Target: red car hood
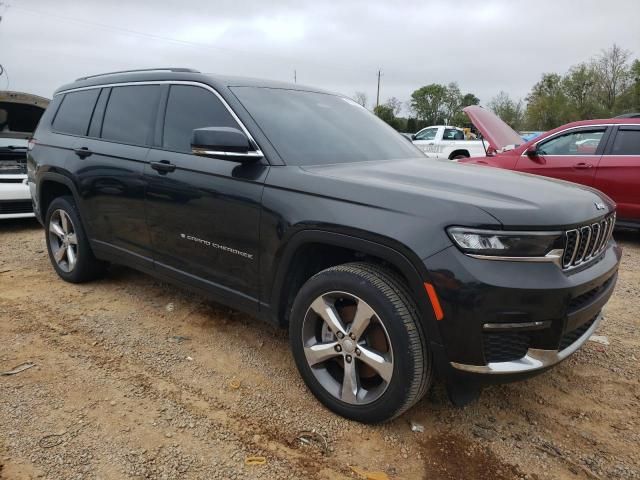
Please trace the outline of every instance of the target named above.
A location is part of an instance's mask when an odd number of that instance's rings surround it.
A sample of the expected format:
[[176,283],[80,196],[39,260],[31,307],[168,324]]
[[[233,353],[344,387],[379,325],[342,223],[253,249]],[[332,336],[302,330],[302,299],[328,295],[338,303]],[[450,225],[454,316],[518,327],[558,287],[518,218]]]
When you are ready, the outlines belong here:
[[519,134],[492,112],[479,106],[468,106],[463,109],[474,125],[497,151],[509,146],[518,146],[524,142]]

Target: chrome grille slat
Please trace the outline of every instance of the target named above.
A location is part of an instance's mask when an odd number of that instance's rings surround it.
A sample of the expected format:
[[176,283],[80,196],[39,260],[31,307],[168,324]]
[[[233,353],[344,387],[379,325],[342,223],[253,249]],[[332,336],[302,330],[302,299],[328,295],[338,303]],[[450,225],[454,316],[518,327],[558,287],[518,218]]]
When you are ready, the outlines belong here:
[[592,237],[592,241],[586,257],[585,258],[586,260],[592,258],[596,253],[600,238],[599,239],[600,233],[600,227],[599,223],[595,223],[591,225]]
[[570,269],[584,264],[599,256],[605,249],[612,237],[615,221],[615,213],[597,222],[576,228],[565,232],[565,251],[562,263],[563,269]]

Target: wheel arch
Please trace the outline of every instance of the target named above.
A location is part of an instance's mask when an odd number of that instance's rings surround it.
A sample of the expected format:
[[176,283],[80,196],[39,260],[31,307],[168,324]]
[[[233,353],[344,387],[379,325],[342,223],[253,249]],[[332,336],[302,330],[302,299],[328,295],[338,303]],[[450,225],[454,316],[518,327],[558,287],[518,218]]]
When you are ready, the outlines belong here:
[[454,158],[458,155],[463,155],[467,157],[468,158],[470,158],[470,152],[466,149],[456,149],[450,153],[449,157],[448,157],[450,160]]
[[[44,224],[46,213],[51,202],[56,198],[65,194],[73,196],[77,207],[79,204],[79,196],[76,188],[72,180],[61,174],[53,172],[46,172],[40,178],[37,185],[37,215],[40,222]],[[82,221],[82,215],[79,211]]]
[[[297,232],[287,242],[280,255],[279,267],[273,279],[273,287],[270,299],[273,321],[283,326],[287,325],[289,310],[297,292],[307,279],[325,268],[356,260],[363,260],[386,265],[397,273],[406,283],[418,308],[426,332],[431,340],[439,340],[435,317],[423,285],[428,273],[423,263],[403,245],[386,238],[365,238],[332,231],[310,229]],[[323,256],[327,251],[331,254]]]

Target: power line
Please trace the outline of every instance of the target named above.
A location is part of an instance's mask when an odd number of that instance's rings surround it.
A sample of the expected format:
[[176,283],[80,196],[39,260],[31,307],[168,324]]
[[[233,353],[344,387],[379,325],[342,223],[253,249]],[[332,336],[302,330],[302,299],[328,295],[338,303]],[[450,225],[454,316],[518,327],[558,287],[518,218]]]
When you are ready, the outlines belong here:
[[[207,49],[213,49],[235,54],[241,54],[254,57],[256,52],[191,41],[129,29],[109,24],[81,19],[44,11],[17,6],[12,6],[13,10],[18,10],[32,14],[49,18],[55,18],[66,21],[109,30],[123,34],[147,38],[155,40],[164,41],[182,45]],[[315,67],[321,66],[319,63],[310,61],[300,60],[267,53],[260,53],[260,59],[268,57],[281,63],[305,63]],[[334,64],[330,65],[325,64],[323,68],[352,72],[364,70],[366,67],[343,66]]]

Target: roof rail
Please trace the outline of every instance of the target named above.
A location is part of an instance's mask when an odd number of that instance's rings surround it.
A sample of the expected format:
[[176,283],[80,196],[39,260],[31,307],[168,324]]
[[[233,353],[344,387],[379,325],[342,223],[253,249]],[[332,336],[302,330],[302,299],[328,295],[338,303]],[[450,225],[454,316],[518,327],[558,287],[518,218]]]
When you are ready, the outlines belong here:
[[142,69],[126,70],[110,72],[93,75],[86,76],[82,77],[76,79],[76,81],[84,80],[92,78],[110,75],[120,74],[127,73],[148,72],[157,71],[164,71],[190,73],[201,73],[200,71],[188,68],[181,68],[167,67],[165,68],[152,68]]

